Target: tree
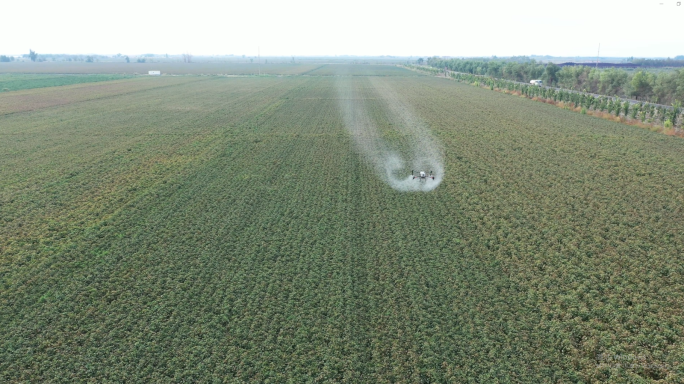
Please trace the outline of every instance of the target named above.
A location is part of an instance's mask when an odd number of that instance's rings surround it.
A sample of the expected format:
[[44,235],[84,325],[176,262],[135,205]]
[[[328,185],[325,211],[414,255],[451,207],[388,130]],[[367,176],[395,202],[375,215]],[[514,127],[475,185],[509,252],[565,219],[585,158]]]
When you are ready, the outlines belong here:
[[8,62],[13,61],[14,58],[13,57],[9,57],[4,55],[0,55],[0,62]]
[[487,67],[487,74],[492,77],[501,77],[501,70],[502,66],[501,63],[497,62],[490,62]]
[[419,58],[418,60],[417,58],[417,63],[420,65],[422,65],[424,61],[424,60],[423,58]]
[[631,81],[632,89],[632,95],[639,99],[639,97],[648,97],[651,93],[653,89],[652,85],[653,81],[653,77],[647,73],[643,71],[638,71],[633,77]]
[[33,61],[35,62],[38,56],[38,54],[34,51],[30,49],[29,58]]
[[622,103],[618,100],[615,100],[613,105],[615,109],[615,116],[619,117],[621,112],[622,107]]
[[91,63],[94,61],[93,56],[86,56],[86,62]]
[[182,54],[183,61],[186,63],[191,63],[192,57],[193,56],[189,53],[186,53]]
[[625,117],[627,117],[628,113],[629,113],[630,105],[629,101],[625,101],[623,104],[623,109]]
[[145,63],[146,61],[146,59],[144,58],[138,58],[137,61],[139,63]]
[[127,55],[125,56],[124,57],[125,61],[128,63],[130,63],[130,59]]
[[550,85],[557,83],[558,79],[557,74],[560,70],[561,68],[553,63],[549,63],[546,67],[545,72],[545,76],[548,83]]
[[679,114],[682,108],[682,102],[680,101],[675,101],[672,105],[673,109],[670,112],[670,120],[672,124],[676,124],[678,114]]
[[614,96],[620,94],[623,89],[624,85],[628,83],[629,79],[627,72],[617,69],[613,68],[609,68],[608,70],[602,71],[600,75],[599,92],[610,96]]

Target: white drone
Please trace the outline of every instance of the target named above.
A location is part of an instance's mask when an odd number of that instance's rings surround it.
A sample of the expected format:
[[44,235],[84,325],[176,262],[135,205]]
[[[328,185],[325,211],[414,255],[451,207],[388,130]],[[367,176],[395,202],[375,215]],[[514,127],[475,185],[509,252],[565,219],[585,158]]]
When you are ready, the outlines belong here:
[[414,179],[418,178],[420,182],[421,181],[427,181],[427,179],[430,179],[434,180],[435,178],[431,170],[428,175],[425,171],[420,171],[417,176],[412,169],[412,178]]

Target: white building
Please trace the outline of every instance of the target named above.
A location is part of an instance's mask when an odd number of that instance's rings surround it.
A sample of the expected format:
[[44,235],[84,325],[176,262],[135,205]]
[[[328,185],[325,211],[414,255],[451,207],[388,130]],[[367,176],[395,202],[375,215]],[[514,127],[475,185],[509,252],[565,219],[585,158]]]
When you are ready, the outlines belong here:
[[153,71],[148,71],[148,75],[155,76],[157,76],[161,75],[161,71],[157,70],[151,70]]

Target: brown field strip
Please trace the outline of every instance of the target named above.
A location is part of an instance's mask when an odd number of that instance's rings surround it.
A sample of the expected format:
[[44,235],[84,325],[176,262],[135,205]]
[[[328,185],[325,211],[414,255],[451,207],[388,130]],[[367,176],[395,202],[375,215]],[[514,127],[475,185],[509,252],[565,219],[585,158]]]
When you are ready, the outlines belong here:
[[103,98],[169,86],[201,80],[195,77],[179,77],[177,78],[156,78],[130,79],[107,82],[78,84],[68,86],[32,89],[0,94],[0,115],[29,111]]

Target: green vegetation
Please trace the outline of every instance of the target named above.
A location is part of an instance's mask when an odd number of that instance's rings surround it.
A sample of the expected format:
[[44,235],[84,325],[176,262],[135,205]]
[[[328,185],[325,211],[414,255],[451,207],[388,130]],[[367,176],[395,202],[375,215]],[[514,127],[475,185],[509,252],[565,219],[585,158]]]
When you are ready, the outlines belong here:
[[[684,323],[680,305],[684,300],[684,221],[680,220],[684,196],[684,141],[469,85],[407,72],[413,76],[169,77],[136,79],[61,88],[63,105],[53,105],[55,88],[0,94],[0,105],[24,106],[10,100],[34,97],[35,110],[0,113],[0,351],[0,381],[7,382],[417,382],[678,382],[684,374]],[[395,122],[378,87],[391,89],[407,103],[441,143],[446,171],[442,184],[430,193],[399,193],[383,183],[357,153],[342,116],[336,84],[346,81],[375,124],[387,133]],[[377,74],[398,72],[377,66]],[[336,67],[342,75],[355,69]]]
[[[600,112],[598,116],[605,117],[614,116],[623,122],[636,123],[636,111],[641,112],[640,121],[643,123],[647,116],[649,124],[658,124],[666,128],[678,128],[674,130],[666,130],[662,133],[672,134],[680,136],[684,135],[682,128],[684,124],[684,117],[682,113],[681,102],[675,101],[670,107],[641,102],[639,103],[612,97],[598,96],[584,92],[535,86],[503,79],[497,79],[481,75],[476,75],[453,72],[448,75],[455,80],[477,86],[519,95],[549,103],[553,103],[566,109],[573,108],[580,112],[584,109],[584,115],[588,111]],[[435,68],[419,66],[406,66],[412,70],[441,76],[445,73]],[[643,128],[658,128],[653,125],[647,126]],[[665,126],[666,121],[670,122],[669,126]],[[607,110],[608,116],[602,115]],[[630,109],[635,112],[630,114]]]
[[677,69],[666,72],[652,73],[647,70],[628,71],[623,69],[597,69],[590,66],[560,67],[554,64],[542,64],[532,60],[528,62],[469,60],[429,58],[428,64],[436,68],[442,69],[446,67],[450,70],[463,73],[486,76],[522,82],[528,82],[534,79],[542,79],[547,84],[567,89],[587,92],[609,96],[630,97],[635,97],[640,100],[669,105],[677,100],[684,100],[684,69]]
[[665,59],[651,59],[641,58],[633,59],[631,63],[637,64],[644,67],[653,67],[657,68],[668,67],[684,67],[684,55],[679,55],[673,59],[669,58]]
[[17,74],[0,74],[0,91],[14,91],[18,90],[40,88],[69,85],[75,84],[108,81],[122,79],[130,77],[125,75],[106,75],[102,74],[88,75],[39,75]]

